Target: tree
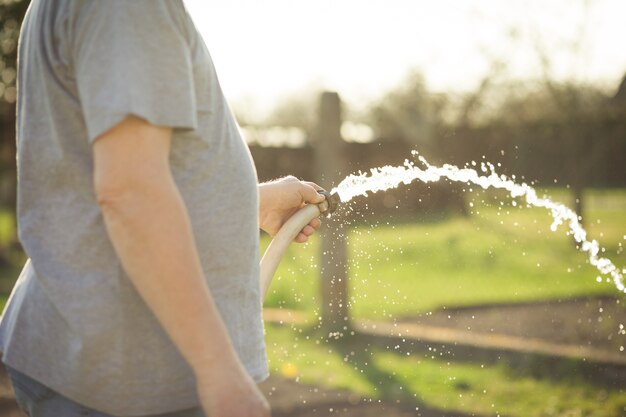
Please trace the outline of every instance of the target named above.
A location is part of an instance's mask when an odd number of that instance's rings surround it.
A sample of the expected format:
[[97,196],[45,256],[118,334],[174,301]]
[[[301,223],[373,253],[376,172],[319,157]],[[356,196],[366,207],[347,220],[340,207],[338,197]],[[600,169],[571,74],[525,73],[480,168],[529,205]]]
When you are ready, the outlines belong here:
[[423,77],[419,72],[415,71],[408,75],[400,85],[387,93],[372,106],[369,113],[369,121],[375,130],[378,136],[384,140],[397,140],[425,146],[432,140],[432,125],[436,112],[433,97],[426,88]]
[[578,66],[583,62],[584,49],[587,33],[589,12],[592,5],[589,0],[582,0],[583,17],[580,21],[577,38],[571,42],[570,55],[574,58],[570,81],[557,83],[553,75],[553,63],[540,39],[536,36],[535,41],[535,49],[541,65],[543,85],[557,108],[564,125],[564,132],[570,139],[566,156],[569,162],[569,171],[575,211],[582,224],[583,220],[583,191],[588,177],[601,158],[601,147],[593,145],[593,128],[597,126],[598,114],[599,107],[591,95],[587,94],[589,90],[579,78]]
[[615,106],[616,105],[617,105],[621,107],[626,107],[626,75],[625,73],[615,95],[614,95],[611,100]]

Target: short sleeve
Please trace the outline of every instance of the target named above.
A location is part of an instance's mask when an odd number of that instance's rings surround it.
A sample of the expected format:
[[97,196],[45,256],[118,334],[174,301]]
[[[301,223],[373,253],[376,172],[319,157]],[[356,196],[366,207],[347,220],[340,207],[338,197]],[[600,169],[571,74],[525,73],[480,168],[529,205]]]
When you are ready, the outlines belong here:
[[193,129],[197,126],[192,56],[185,29],[184,8],[180,1],[164,0],[94,0],[86,2],[74,27],[73,62],[78,92],[90,142],[110,129],[131,114],[142,118],[155,125],[187,129]]

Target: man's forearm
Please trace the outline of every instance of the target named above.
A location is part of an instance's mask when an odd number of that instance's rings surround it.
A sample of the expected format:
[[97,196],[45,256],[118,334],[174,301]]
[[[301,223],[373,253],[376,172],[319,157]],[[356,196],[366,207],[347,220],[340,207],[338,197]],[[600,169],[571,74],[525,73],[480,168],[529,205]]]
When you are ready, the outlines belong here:
[[213,363],[234,358],[234,353],[222,320],[214,303],[204,277],[199,260],[187,211],[173,181],[168,177],[107,192],[102,192],[99,198],[109,235],[118,256],[125,270],[138,291],[196,373],[206,370]]

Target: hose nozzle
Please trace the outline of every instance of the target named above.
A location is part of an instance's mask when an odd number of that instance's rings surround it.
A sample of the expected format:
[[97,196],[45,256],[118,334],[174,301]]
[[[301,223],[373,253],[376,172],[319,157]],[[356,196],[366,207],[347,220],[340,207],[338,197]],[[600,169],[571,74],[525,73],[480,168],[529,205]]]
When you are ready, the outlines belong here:
[[318,205],[320,208],[320,212],[325,215],[329,216],[337,209],[339,204],[341,201],[337,192],[332,194],[324,190],[319,191],[319,193],[325,196],[326,200]]

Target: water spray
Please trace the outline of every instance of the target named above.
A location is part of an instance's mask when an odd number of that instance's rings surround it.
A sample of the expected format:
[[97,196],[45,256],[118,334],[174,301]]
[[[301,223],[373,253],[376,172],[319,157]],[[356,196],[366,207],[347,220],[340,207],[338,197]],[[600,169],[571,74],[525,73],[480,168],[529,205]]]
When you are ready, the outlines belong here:
[[[427,160],[413,150],[412,155],[417,156],[423,168],[417,166],[407,159],[404,164],[396,167],[388,166],[371,169],[369,173],[361,173],[348,176],[330,192],[339,194],[341,201],[345,203],[357,196],[367,196],[369,192],[383,191],[419,180],[425,183],[434,182],[444,179],[455,182],[478,185],[484,189],[492,188],[506,190],[512,198],[522,197],[528,206],[543,208],[548,210],[553,219],[551,230],[556,231],[559,226],[564,225],[577,243],[579,250],[587,254],[589,264],[595,267],[600,274],[599,281],[604,277],[612,281],[619,292],[626,293],[626,285],[624,281],[624,270],[617,267],[607,258],[600,255],[605,251],[595,239],[589,240],[587,232],[580,223],[578,216],[573,210],[562,204],[545,197],[539,197],[535,189],[526,183],[519,184],[503,175],[497,175],[494,165],[482,162],[476,170],[468,167],[460,168],[446,163],[440,167],[429,164]],[[479,165],[473,161],[474,166]]]
[[325,196],[325,200],[318,204],[310,204],[306,205],[289,218],[274,237],[265,252],[261,260],[260,267],[260,282],[262,299],[264,299],[272,279],[277,269],[283,255],[289,245],[306,225],[313,219],[322,215],[329,216],[336,210],[340,202],[340,198],[338,193],[330,193],[323,190],[318,192]]

